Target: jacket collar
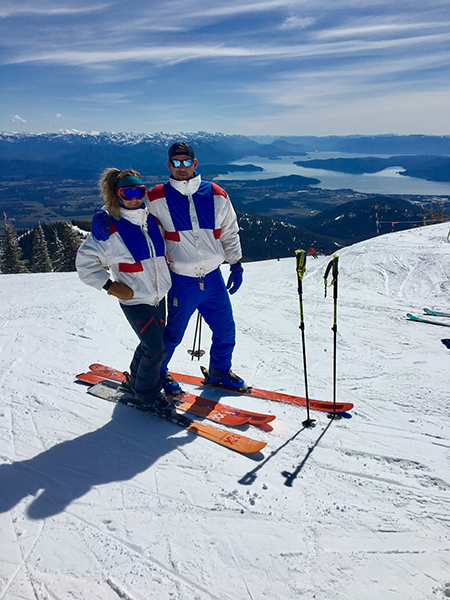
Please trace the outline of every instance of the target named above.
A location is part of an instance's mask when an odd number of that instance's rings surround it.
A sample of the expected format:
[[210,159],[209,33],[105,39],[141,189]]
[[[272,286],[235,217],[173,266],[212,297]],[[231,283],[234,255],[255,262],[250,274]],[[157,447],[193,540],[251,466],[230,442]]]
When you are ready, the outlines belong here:
[[120,217],[125,219],[133,224],[141,226],[145,223],[147,219],[148,213],[147,209],[145,208],[141,208],[133,210],[129,210],[122,208],[120,210]]
[[191,179],[180,181],[175,179],[172,177],[169,178],[169,182],[173,188],[179,192],[184,195],[191,195],[195,193],[199,189],[201,182],[201,176],[202,175],[198,174]]

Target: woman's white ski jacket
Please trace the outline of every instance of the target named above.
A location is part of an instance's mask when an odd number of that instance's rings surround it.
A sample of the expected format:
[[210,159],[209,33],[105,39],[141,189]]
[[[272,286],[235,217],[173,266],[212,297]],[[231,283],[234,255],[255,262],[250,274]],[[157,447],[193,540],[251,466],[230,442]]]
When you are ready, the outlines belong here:
[[119,300],[125,305],[147,304],[156,305],[164,298],[171,286],[171,279],[165,256],[166,251],[165,244],[156,220],[149,212],[146,207],[134,210],[121,209],[119,221],[110,217],[109,239],[105,241],[98,241],[90,234],[78,250],[76,266],[79,277],[85,283],[101,291],[110,277],[109,268],[113,279],[129,286],[135,294],[130,301]]

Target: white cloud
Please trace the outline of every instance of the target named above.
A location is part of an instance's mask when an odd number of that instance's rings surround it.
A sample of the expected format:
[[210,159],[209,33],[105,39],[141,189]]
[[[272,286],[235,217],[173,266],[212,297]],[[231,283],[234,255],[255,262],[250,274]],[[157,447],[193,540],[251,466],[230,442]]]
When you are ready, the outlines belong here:
[[450,92],[424,92],[392,93],[385,96],[361,98],[356,95],[352,98],[347,97],[328,99],[324,96],[317,98],[307,98],[296,107],[277,107],[268,114],[235,120],[235,127],[243,134],[252,135],[272,133],[279,135],[290,135],[294,131],[298,135],[339,135],[385,133],[394,131],[399,134],[421,133],[426,132],[430,135],[449,134],[450,122],[448,107],[450,102]]
[[404,49],[414,45],[414,52],[418,52],[419,45],[433,45],[450,42],[450,35],[446,33],[407,38],[372,40],[347,40],[339,42],[316,44],[279,45],[229,46],[222,44],[205,44],[174,46],[155,46],[112,49],[51,51],[35,52],[5,60],[3,64],[43,63],[56,65],[61,64],[81,66],[104,64],[103,65],[126,61],[137,62],[146,62],[158,65],[175,64],[192,60],[207,60],[228,58],[235,59],[243,58],[248,61],[252,58],[276,61],[282,58],[323,57],[331,55],[335,57],[354,55],[360,57],[364,53],[373,53],[387,50]]
[[286,30],[303,29],[309,26],[314,23],[314,19],[308,18],[304,18],[293,16],[286,19],[279,27],[280,30]]
[[58,16],[84,14],[102,10],[108,6],[108,4],[102,4],[91,6],[70,7],[54,6],[37,6],[33,3],[19,5],[10,3],[12,4],[4,4],[0,9],[0,18],[7,18],[29,16]]
[[[259,84],[247,84],[239,90],[259,98],[264,98],[266,103],[276,106],[291,106],[314,105],[319,102],[329,103],[347,98],[349,102],[354,98],[375,97],[397,93],[417,92],[428,89],[429,81],[427,76],[435,70],[444,70],[450,62],[450,52],[442,52],[438,54],[396,57],[386,61],[372,56],[363,62],[337,65],[333,68],[316,69],[314,63],[308,67],[275,75]],[[448,88],[445,77],[441,82],[434,82],[433,89],[437,92]]]
[[257,0],[256,2],[239,0],[232,2],[231,1],[213,4],[209,0],[191,1],[189,5],[189,11],[186,11],[186,4],[185,0],[165,4],[166,11],[170,11],[172,17],[179,15],[183,20],[187,18],[223,17],[228,18],[239,15],[267,12],[285,8],[297,7],[300,3],[299,0]]
[[21,123],[25,123],[27,122],[26,120],[21,118],[19,115],[15,115],[12,119],[13,122],[18,121],[23,122]]
[[398,23],[394,22],[388,23],[369,23],[366,25],[361,25],[350,27],[342,27],[326,29],[316,32],[315,38],[323,40],[335,38],[355,38],[359,39],[363,37],[376,36],[383,36],[391,38],[403,35],[408,32],[418,31],[423,33],[425,30],[436,32],[437,29],[448,29],[450,22],[446,21],[440,22],[425,22],[419,23]]

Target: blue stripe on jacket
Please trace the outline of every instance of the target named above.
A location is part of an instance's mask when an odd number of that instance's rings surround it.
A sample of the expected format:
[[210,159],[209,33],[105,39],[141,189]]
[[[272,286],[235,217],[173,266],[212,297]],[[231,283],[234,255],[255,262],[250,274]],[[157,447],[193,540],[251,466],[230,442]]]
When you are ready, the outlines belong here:
[[[148,243],[139,225],[134,224],[124,218],[117,220],[111,217],[109,218],[117,230],[126,246],[136,262],[145,260],[151,257]],[[156,256],[165,256],[165,245],[157,221],[153,215],[148,215],[147,220],[147,232],[154,245]]]
[[[187,196],[182,194],[170,185],[170,183],[165,183],[164,188],[165,196],[170,215],[176,231],[185,231],[193,229],[189,211],[189,201]],[[209,182],[201,182],[199,188],[193,195],[193,200],[200,228],[214,230],[215,224],[214,196],[212,189],[212,184]]]

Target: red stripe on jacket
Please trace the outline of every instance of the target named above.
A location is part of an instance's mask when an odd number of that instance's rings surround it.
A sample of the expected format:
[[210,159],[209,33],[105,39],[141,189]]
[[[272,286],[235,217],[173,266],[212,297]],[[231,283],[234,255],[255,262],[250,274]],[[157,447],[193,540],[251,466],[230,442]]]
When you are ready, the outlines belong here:
[[164,234],[165,239],[168,240],[178,242],[181,240],[180,235],[178,231],[171,232],[165,231]]
[[165,198],[164,184],[156,184],[152,189],[148,190],[147,191],[147,196],[150,202],[154,201],[155,200]]
[[109,231],[110,237],[113,233],[117,232],[117,229],[112,221],[110,219],[109,223],[110,223]]
[[213,182],[211,182],[212,186],[212,190],[214,195],[220,195],[224,197],[225,198],[227,198],[227,192],[220,187],[220,186]]
[[144,270],[141,262],[137,262],[135,263],[119,263],[119,271],[121,272],[128,273],[132,273],[141,272]]

